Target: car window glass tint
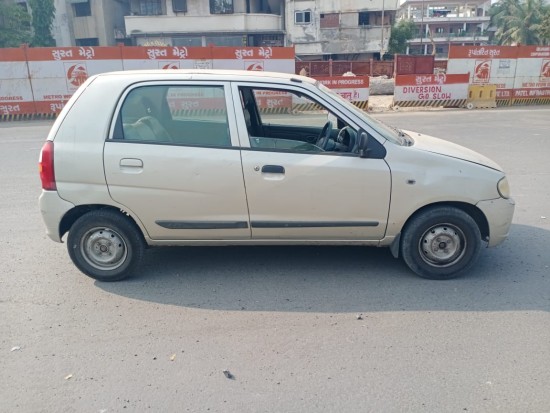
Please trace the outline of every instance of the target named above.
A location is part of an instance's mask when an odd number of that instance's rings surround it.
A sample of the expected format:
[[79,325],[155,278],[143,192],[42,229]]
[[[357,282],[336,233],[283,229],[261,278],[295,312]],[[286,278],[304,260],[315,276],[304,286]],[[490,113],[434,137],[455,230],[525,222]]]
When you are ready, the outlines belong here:
[[123,103],[120,114],[124,139],[131,141],[141,141],[169,143],[172,142],[172,138],[166,127],[166,121],[165,110],[162,103],[166,87],[156,87],[152,86],[136,88],[129,93]]
[[167,92],[167,101],[171,116],[170,131],[177,143],[204,146],[231,146],[227,115],[227,111],[224,88],[220,86],[179,86],[169,88]]
[[231,146],[228,124],[224,90],[222,86],[147,86],[134,89],[126,97],[121,110],[121,119],[124,140],[140,141],[181,145],[206,146]]
[[252,88],[242,87],[240,90],[242,109],[251,147],[260,150],[267,150],[299,152],[354,152],[356,144],[356,133],[334,114],[330,112],[323,106],[308,96],[290,90],[261,88]]

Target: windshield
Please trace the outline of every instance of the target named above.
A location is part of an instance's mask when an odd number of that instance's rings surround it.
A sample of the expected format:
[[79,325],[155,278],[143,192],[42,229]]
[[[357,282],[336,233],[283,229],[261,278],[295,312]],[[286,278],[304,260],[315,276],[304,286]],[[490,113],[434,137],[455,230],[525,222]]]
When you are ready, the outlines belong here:
[[316,86],[322,91],[330,95],[354,114],[364,120],[374,129],[389,141],[399,145],[406,145],[407,143],[405,136],[399,129],[387,125],[381,121],[372,117],[365,112],[361,110],[347,100],[343,98],[338,94],[321,83],[316,81]]

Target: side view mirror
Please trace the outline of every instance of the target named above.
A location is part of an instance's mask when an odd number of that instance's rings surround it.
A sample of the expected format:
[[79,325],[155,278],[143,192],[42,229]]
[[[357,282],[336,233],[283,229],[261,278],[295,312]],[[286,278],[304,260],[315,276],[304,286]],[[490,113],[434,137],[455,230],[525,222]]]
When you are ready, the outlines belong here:
[[368,148],[367,150],[368,142],[368,135],[365,131],[361,131],[359,136],[358,149],[359,157],[362,158],[367,158],[368,156]]

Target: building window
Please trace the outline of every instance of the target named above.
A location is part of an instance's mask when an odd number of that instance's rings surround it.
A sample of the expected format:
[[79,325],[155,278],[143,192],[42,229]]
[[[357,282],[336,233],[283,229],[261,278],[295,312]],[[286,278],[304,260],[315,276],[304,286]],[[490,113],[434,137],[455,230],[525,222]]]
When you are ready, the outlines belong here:
[[340,15],[337,13],[324,13],[320,14],[320,27],[323,28],[338,28],[340,24]]
[[83,2],[77,3],[73,3],[73,5],[74,13],[75,17],[80,17],[91,16],[91,10],[90,1],[88,0]]
[[369,18],[370,20],[369,12],[359,12],[358,15],[358,23],[360,26],[363,25],[369,25]]
[[172,40],[172,45],[175,46],[198,47],[202,47],[202,37],[173,37]]
[[99,46],[99,42],[98,38],[81,38],[79,39],[75,39],[76,43],[76,46]]
[[143,15],[162,15],[162,7],[161,0],[140,0],[140,14]]
[[172,8],[175,13],[182,12],[184,13],[187,12],[187,0],[172,0]]
[[311,23],[311,12],[309,11],[296,11],[295,14],[295,23],[298,24],[307,24]]
[[444,28],[442,27],[437,27],[435,31],[436,33],[440,34],[444,32]]
[[221,35],[217,36],[205,36],[206,46],[220,46],[237,47],[241,47],[246,46],[246,36],[224,36]]
[[231,14],[234,12],[233,9],[233,0],[210,0],[210,13],[213,14]]

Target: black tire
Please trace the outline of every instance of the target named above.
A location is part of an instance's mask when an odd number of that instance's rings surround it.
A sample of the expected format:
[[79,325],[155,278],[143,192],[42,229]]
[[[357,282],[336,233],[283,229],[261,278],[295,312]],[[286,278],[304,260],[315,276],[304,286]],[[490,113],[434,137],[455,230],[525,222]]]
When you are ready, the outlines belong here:
[[145,243],[141,233],[134,223],[121,213],[109,210],[96,210],[85,214],[75,221],[68,234],[67,243],[68,252],[73,262],[79,270],[92,278],[102,281],[118,281],[131,275],[141,261],[145,250]]
[[478,226],[471,216],[459,209],[452,207],[432,207],[421,212],[414,216],[404,229],[401,240],[401,253],[404,260],[411,270],[423,278],[438,280],[444,280],[453,278],[472,267],[479,254],[481,246],[481,234]]

